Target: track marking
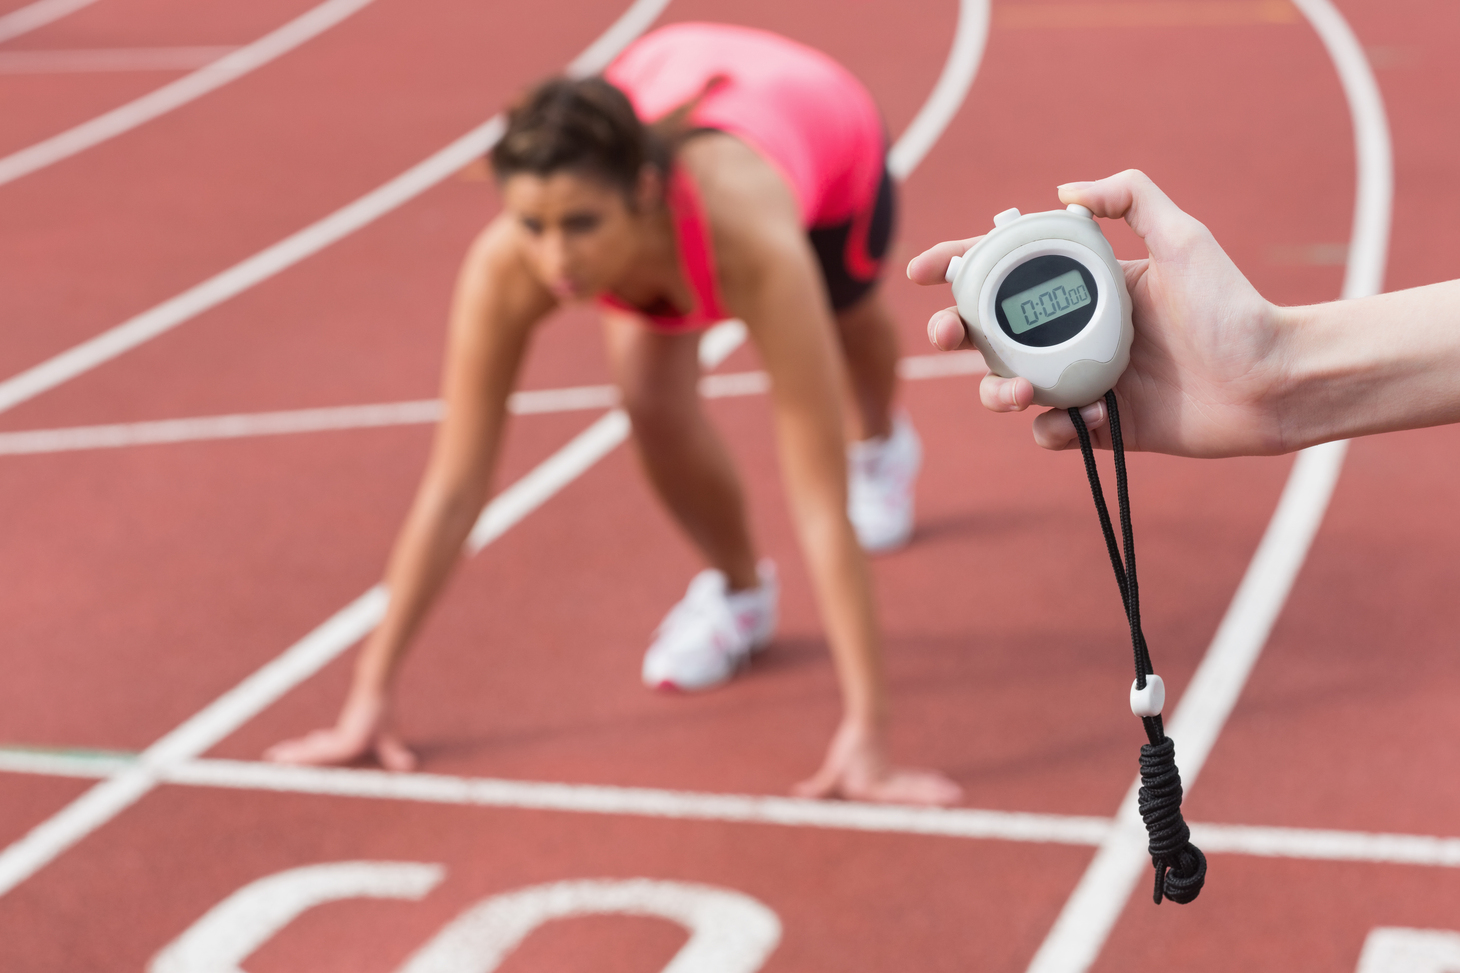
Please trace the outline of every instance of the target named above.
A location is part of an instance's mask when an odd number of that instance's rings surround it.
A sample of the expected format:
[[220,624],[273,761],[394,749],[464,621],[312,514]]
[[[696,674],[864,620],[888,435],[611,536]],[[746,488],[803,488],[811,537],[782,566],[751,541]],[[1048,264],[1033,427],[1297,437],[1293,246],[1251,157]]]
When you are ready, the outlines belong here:
[[[1170,723],[1185,786],[1190,790],[1231,712],[1279,614],[1324,515],[1342,465],[1348,442],[1338,441],[1300,451],[1274,514],[1218,631]],[[1392,201],[1392,156],[1387,121],[1379,89],[1355,35],[1330,0],[1294,0],[1321,38],[1339,73],[1353,119],[1358,171],[1354,226],[1341,298],[1364,297],[1382,290]],[[1138,778],[1116,814],[1116,826],[1101,846],[1028,968],[1031,973],[1082,973],[1094,963],[1133,890],[1148,868],[1147,839],[1137,808]]]
[[[114,327],[0,383],[0,413],[91,370],[163,334],[285,270],[387,214],[486,154],[501,136],[506,122],[498,114],[400,175],[335,212],[190,289]],[[669,0],[635,0],[626,13],[567,67],[569,75],[591,74],[606,65],[615,53],[656,19]],[[269,37],[277,35],[329,7],[337,21],[372,0],[331,0]],[[243,55],[247,48],[146,97],[152,98]],[[0,160],[0,184],[6,182],[6,164],[22,153]]]
[[119,107],[52,137],[0,158],[0,186],[109,140],[188,103],[265,65],[339,23],[369,4],[373,0],[326,0],[319,5],[254,42],[239,48],[198,70]]
[[34,30],[90,5],[97,0],[39,0],[0,17],[0,43]]
[[1370,931],[1360,955],[1357,973],[1452,973],[1460,969],[1460,933],[1446,930],[1377,927]]
[[[962,808],[943,809],[611,786],[465,777],[423,773],[400,774],[364,769],[291,767],[252,761],[198,759],[184,761],[160,773],[161,781],[170,785],[454,805],[691,820],[1085,846],[1102,845],[1115,827],[1117,819]],[[1193,838],[1208,853],[1306,860],[1460,868],[1460,837],[1451,837],[1192,822]],[[139,755],[0,747],[0,772],[90,779],[107,778],[136,764]]]
[[[0,433],[0,456],[37,454],[315,432],[374,428],[437,423],[443,412],[442,402],[433,399],[390,403],[212,416]],[[611,384],[513,392],[508,400],[508,410],[514,415],[532,415],[613,408],[619,401],[618,389]],[[924,380],[948,376],[980,374],[987,370],[979,353],[970,351],[902,358],[897,369],[904,380]],[[763,371],[705,375],[700,381],[700,394],[708,399],[764,394],[770,389],[769,376]]]
[[245,885],[213,907],[161,951],[149,962],[146,973],[244,973],[241,963],[301,915],[324,903],[363,898],[421,900],[445,878],[446,870],[442,865],[412,862],[364,861],[341,861],[295,868],[271,874]]
[[635,878],[560,881],[492,895],[470,906],[406,961],[396,973],[492,973],[537,927],[554,920],[587,915],[639,915],[670,920],[685,928],[691,936],[662,969],[662,973],[756,973],[781,939],[782,926],[775,912],[755,898],[731,889],[686,882]]
[[[98,784],[0,852],[0,896],[5,894],[157,786],[164,772],[201,755],[366,634],[383,615],[387,597],[383,585],[375,585],[294,645],[148,748],[135,764]],[[626,438],[630,427],[622,410],[614,409],[487,505],[468,539],[468,551],[476,551],[520,519]],[[669,0],[639,0],[569,67],[569,73],[593,72],[655,20]],[[929,100],[938,99],[938,112],[920,111],[908,131],[926,143],[933,125],[947,125],[958,109],[949,96],[949,78],[961,79],[964,95],[976,72],[977,63],[966,69],[945,67]],[[959,20],[949,58],[980,57],[983,45],[969,42],[969,36],[987,36],[988,0],[961,0]],[[366,199],[412,176],[414,185],[463,143],[481,150],[439,173],[437,181],[486,150],[471,140],[500,137],[500,115]],[[745,338],[744,324],[729,320],[712,328],[700,341],[701,364],[718,364]],[[290,239],[304,236],[360,204],[363,199]],[[927,150],[903,153],[904,165],[914,166]],[[0,385],[0,412],[10,386],[29,372]],[[971,30],[962,21],[977,16],[982,25]],[[281,244],[248,261],[244,265],[280,248]],[[65,380],[60,376],[37,392]],[[903,143],[900,138],[891,153],[897,154]],[[294,263],[311,249],[291,258]]]
[[952,45],[942,71],[930,95],[889,152],[887,163],[890,174],[900,181],[909,177],[936,143],[961,107],[981,62],[988,35],[990,14],[989,0],[960,0],[958,20]]
[[1301,23],[1301,15],[1290,0],[1135,0],[1124,2],[1047,3],[1043,2],[999,5],[995,11],[994,26],[1005,29],[1184,27],[1290,24]]
[[32,50],[0,52],[0,74],[76,73],[80,72],[159,71],[187,70],[202,67],[238,50],[237,46],[194,46],[186,47],[74,49],[70,50]]

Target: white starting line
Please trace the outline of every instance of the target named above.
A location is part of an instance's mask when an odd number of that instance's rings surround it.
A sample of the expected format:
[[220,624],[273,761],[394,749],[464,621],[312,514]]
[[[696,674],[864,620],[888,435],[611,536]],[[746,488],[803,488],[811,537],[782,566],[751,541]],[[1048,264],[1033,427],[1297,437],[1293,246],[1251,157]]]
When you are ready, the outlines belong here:
[[[42,454],[73,451],[409,425],[435,424],[443,415],[443,402],[435,399],[388,403],[210,416],[0,433],[0,456]],[[619,403],[619,391],[611,384],[515,392],[508,400],[508,410],[515,415],[533,415],[614,408]],[[903,358],[899,363],[899,375],[907,381],[953,376],[979,375],[987,370],[980,354],[970,351]],[[769,376],[762,371],[704,375],[699,386],[704,398],[725,398],[765,394],[770,388]]]
[[[250,761],[194,759],[162,769],[160,781],[171,785],[585,814],[619,815],[1081,846],[1099,846],[1113,834],[1115,818],[958,808],[942,809],[752,795],[704,793],[661,789],[544,782],[357,769],[297,767]],[[1315,829],[1192,823],[1193,839],[1207,852],[1279,858],[1460,868],[1460,838]],[[0,772],[97,779],[110,777],[138,764],[138,755],[0,748]]]

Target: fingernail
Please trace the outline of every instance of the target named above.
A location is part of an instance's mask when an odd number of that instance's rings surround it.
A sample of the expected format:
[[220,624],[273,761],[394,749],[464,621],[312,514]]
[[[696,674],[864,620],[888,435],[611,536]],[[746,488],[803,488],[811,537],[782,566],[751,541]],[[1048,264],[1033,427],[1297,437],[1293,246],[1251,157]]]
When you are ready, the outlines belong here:
[[1104,416],[1104,402],[1098,401],[1081,409],[1081,418],[1089,425],[1096,424],[1102,420]]

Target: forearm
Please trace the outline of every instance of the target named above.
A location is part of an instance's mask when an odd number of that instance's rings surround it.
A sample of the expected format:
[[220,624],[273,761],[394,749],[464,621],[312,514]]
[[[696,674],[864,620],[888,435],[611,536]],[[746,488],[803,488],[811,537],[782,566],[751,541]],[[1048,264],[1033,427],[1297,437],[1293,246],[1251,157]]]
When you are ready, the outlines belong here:
[[1281,422],[1285,446],[1293,449],[1335,439],[1460,421],[1460,280],[1367,298],[1279,310],[1278,319],[1286,378],[1274,392],[1272,407]]
[[846,718],[879,729],[886,719],[887,703],[883,680],[879,631],[869,565],[846,515],[845,449],[834,404],[819,402],[811,409],[783,400],[778,403],[780,452],[797,533],[811,576],[838,678]]
[[423,484],[394,548],[385,575],[390,600],[382,623],[370,636],[357,661],[352,696],[378,699],[387,692],[412,638],[453,569],[484,500],[480,492],[462,489],[444,490],[428,482]]
[[866,559],[843,512],[838,516],[802,516],[799,533],[811,573],[842,695],[845,718],[878,729],[887,719],[887,702],[882,670],[881,650],[871,579]]

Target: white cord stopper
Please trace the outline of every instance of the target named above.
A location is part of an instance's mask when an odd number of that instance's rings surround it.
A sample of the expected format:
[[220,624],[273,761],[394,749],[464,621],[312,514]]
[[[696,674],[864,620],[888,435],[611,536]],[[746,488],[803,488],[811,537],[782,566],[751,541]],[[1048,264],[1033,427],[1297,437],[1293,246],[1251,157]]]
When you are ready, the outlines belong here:
[[1146,677],[1146,685],[1144,689],[1137,689],[1137,682],[1133,681],[1130,693],[1130,704],[1133,714],[1139,717],[1152,717],[1161,715],[1165,700],[1164,681],[1157,675],[1151,674]]

